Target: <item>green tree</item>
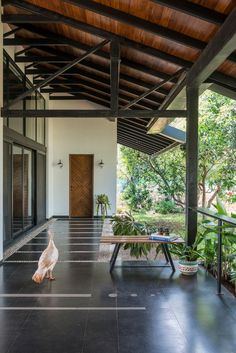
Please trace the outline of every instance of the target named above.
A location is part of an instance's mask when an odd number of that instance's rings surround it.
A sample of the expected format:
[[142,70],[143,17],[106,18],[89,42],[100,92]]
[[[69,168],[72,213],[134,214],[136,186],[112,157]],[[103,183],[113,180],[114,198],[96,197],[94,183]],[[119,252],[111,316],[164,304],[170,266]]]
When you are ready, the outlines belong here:
[[[217,94],[207,90],[202,96],[200,100],[199,139],[199,175],[198,179],[199,195],[199,204],[203,207],[210,207],[218,194],[225,199],[225,191],[234,189],[236,185],[236,108],[235,102],[226,97]],[[156,195],[160,196],[167,200],[171,200],[177,205],[183,207],[184,203],[185,181],[185,152],[183,148],[177,147],[158,156],[151,157],[134,150],[125,147],[121,147],[121,157],[123,166],[121,175],[126,181],[124,187],[124,198],[131,208],[137,209],[138,204],[147,209],[151,206],[150,198],[154,201]]]

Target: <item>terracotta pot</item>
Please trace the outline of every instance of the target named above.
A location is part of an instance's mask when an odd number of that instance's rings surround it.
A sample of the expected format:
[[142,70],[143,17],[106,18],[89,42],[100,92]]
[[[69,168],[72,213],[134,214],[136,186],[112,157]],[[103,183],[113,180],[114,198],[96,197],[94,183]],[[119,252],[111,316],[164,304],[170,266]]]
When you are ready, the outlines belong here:
[[179,271],[184,275],[191,276],[197,273],[198,271],[198,262],[196,261],[190,261],[180,260],[179,263]]

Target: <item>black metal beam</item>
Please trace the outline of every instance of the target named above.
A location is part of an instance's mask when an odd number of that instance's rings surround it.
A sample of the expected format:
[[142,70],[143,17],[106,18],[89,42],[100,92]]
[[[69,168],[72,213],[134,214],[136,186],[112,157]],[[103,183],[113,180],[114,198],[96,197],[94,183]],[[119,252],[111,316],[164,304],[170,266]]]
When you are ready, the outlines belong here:
[[[63,46],[67,45],[86,51],[87,51],[91,48],[89,46],[83,43],[75,41],[71,39],[62,36],[58,37],[55,33],[40,28],[40,34],[52,42],[50,44]],[[145,73],[163,79],[165,79],[169,76],[163,72],[158,71],[145,66],[136,62],[129,60],[121,56],[122,66],[126,66],[135,70],[144,72]],[[21,28],[23,28],[32,33],[38,34],[39,28],[28,24],[20,24]],[[93,54],[95,55],[108,60],[110,59],[109,53],[100,50]],[[164,52],[157,51],[156,54],[162,55],[160,54],[162,53],[166,59],[166,55]],[[52,52],[52,48],[46,47],[46,52]],[[14,42],[6,42],[5,45],[11,43],[15,46]],[[16,40],[20,39],[20,40],[24,41],[24,38],[16,38]],[[32,39],[32,45],[34,45],[34,39]],[[41,44],[42,47],[41,50],[45,50]],[[172,55],[167,54],[167,58],[168,57]],[[22,42],[21,45],[25,45]],[[15,43],[18,45],[20,43]],[[190,67],[192,64],[190,62]],[[145,48],[142,49],[145,51]],[[44,41],[44,39],[41,40]],[[136,42],[131,42],[134,43]]]
[[167,28],[154,23],[149,22],[143,19],[130,14],[108,6],[93,1],[87,0],[63,0],[66,2],[78,7],[87,9],[88,10],[123,23],[143,30],[150,33],[170,40],[184,45],[190,47],[200,49],[204,49],[204,43],[201,41]]
[[[228,16],[226,20],[202,53],[193,66],[189,72],[187,76],[187,84],[191,86],[199,86],[203,82],[223,63],[236,48],[236,7]],[[236,86],[236,79],[235,81],[235,88]]]
[[111,58],[110,69],[110,80],[111,100],[111,111],[114,111],[117,115],[119,104],[119,88],[120,68],[120,46],[118,41],[112,41],[110,47],[110,54]]
[[55,78],[62,74],[64,72],[77,64],[85,58],[108,43],[109,42],[108,40],[104,40],[104,41],[100,43],[78,58],[74,60],[70,63],[58,70],[53,74],[44,80],[40,83],[31,88],[14,99],[8,104],[7,108],[8,108],[24,98],[37,90],[42,87],[46,85]]
[[[58,45],[71,45],[80,49],[87,46],[65,37],[61,36],[59,37],[53,33],[45,30],[41,28],[35,27],[25,23],[19,25],[31,32],[36,33],[40,30],[40,34],[50,38],[44,39],[30,39],[26,38],[4,39],[4,45],[33,45],[37,44],[42,46],[47,45],[53,44]],[[115,36],[120,42],[121,44],[142,52],[150,56],[169,62],[178,66],[188,68],[192,67],[192,62],[183,59],[169,54],[157,49],[141,44],[120,36]],[[212,82],[217,83],[222,83],[229,86],[233,85],[234,88],[233,80],[231,77],[226,75],[219,72],[214,72],[211,76]],[[132,68],[139,70],[141,65],[125,59],[126,58],[122,58],[122,65],[130,66]],[[227,58],[236,63],[236,57],[234,53]],[[163,75],[157,72],[154,75],[164,79]],[[99,55],[105,57],[107,53],[99,51]],[[151,76],[153,74],[150,72]]]
[[207,8],[197,4],[184,0],[150,0],[153,2],[163,6],[166,7],[179,11],[186,14],[197,18],[217,25],[221,25],[227,17],[224,14],[217,12],[212,9]]
[[3,34],[3,38],[7,38],[7,37],[16,33],[20,30],[22,29],[18,27],[15,28]]
[[187,112],[188,116],[187,120],[186,141],[186,211],[186,219],[187,241],[188,245],[192,245],[194,243],[197,233],[197,213],[192,210],[193,208],[197,208],[198,204],[198,99],[199,91],[197,87],[188,87],[188,85],[186,89],[187,95]]
[[[58,39],[58,41],[54,40],[56,39],[40,38],[23,38],[17,37],[15,38],[5,38],[3,42],[4,46],[22,46],[26,45],[35,46],[42,46],[59,45],[63,46],[68,45]],[[39,31],[41,30],[39,29],[38,29]]]
[[125,117],[132,118],[141,117],[150,118],[154,116],[162,118],[171,117],[178,118],[182,118],[186,116],[186,110],[122,110],[122,109],[118,111],[118,116],[109,110],[60,110],[62,109],[56,110],[57,109],[49,110],[17,110],[2,108],[2,117],[23,117],[21,116],[29,117],[58,117],[58,118],[62,117],[67,118],[65,117],[86,118],[94,118]]
[[156,91],[164,85],[169,82],[173,80],[177,77],[184,72],[184,69],[180,69],[182,70],[177,71],[171,78],[164,80],[156,85],[155,85],[147,91],[142,94],[138,97],[133,100],[125,106],[125,110],[126,109],[137,103],[137,102],[141,100],[152,93],[152,92]]
[[[80,6],[115,20],[143,30],[159,37],[162,37],[167,39],[192,48],[201,50],[205,48],[205,43],[201,41],[178,32],[147,21],[140,18],[104,5],[87,0],[78,0],[76,5]],[[86,23],[74,20],[71,18],[41,7],[32,5],[18,0],[10,0],[11,4],[18,6],[20,1],[21,8],[34,12],[34,10],[37,14],[24,15],[18,14],[2,15],[2,22],[5,23],[48,23],[63,23],[86,32],[105,38],[112,40],[115,40],[115,36],[111,33],[97,27],[93,27]]]
[[[179,81],[172,89],[163,102],[160,106],[160,109],[166,109],[173,101],[186,85],[186,77],[183,73],[179,79]],[[158,119],[156,118],[155,118],[151,120],[147,126],[149,131],[151,129]]]

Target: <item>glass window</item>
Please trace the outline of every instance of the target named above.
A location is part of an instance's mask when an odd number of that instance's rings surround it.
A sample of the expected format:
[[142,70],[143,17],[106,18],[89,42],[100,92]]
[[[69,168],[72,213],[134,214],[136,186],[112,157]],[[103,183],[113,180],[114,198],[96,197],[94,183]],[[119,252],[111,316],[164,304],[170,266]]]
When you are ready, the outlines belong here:
[[31,140],[36,140],[36,118],[26,118],[25,122],[26,124],[26,137],[33,139]]
[[3,123],[6,127],[7,125],[8,121],[7,123],[7,118],[3,118]]
[[45,123],[45,119],[43,118],[37,118],[37,142],[43,144],[45,143],[45,129],[44,127]]
[[33,179],[32,170],[33,172],[32,163],[32,151],[27,149],[24,149],[24,191],[23,189],[24,196],[23,205],[24,225],[24,229],[30,227],[34,224],[33,219],[33,190],[32,185],[33,187]]
[[13,146],[13,235],[15,235],[23,230],[23,207],[22,209],[23,203],[23,150],[22,148],[17,146]]
[[21,134],[23,134],[23,118],[9,118],[8,123],[9,128],[10,128]]

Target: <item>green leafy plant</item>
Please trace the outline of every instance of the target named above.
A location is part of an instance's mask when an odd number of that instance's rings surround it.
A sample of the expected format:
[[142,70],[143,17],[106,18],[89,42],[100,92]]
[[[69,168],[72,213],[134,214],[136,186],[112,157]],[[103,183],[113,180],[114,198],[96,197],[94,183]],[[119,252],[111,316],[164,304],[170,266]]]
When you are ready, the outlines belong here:
[[[150,228],[146,223],[142,223],[136,222],[133,216],[129,213],[125,213],[121,215],[114,216],[111,221],[114,235],[120,235],[133,236],[146,235],[150,234],[153,230],[153,228]],[[151,244],[125,244],[123,249],[130,249],[130,255],[135,257],[138,258],[142,256],[146,256],[147,257],[152,247]],[[156,253],[160,252],[159,251],[159,245],[156,249]]]
[[107,214],[108,208],[110,208],[110,202],[108,196],[105,194],[101,194],[96,196],[96,209],[97,217],[99,214],[99,210],[102,217],[104,219]]
[[[216,276],[217,270],[217,253],[218,235],[220,230],[222,231],[222,261],[223,265],[222,270],[222,277],[226,280],[230,281],[234,275],[234,271],[236,271],[236,234],[235,227],[224,222],[220,229],[217,221],[213,221],[208,219],[204,219],[200,227],[199,237],[201,238],[201,250],[203,254],[204,262],[205,267]],[[236,215],[232,214],[228,214],[224,205],[222,201],[218,197],[214,206],[216,210],[218,215],[231,217],[236,218]]]
[[197,238],[192,246],[188,246],[186,243],[176,244],[171,244],[170,248],[170,252],[181,260],[192,262],[196,261],[201,258],[202,258],[202,254],[200,248],[201,239],[202,238],[198,237]]

